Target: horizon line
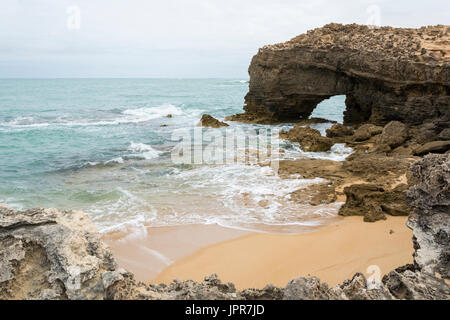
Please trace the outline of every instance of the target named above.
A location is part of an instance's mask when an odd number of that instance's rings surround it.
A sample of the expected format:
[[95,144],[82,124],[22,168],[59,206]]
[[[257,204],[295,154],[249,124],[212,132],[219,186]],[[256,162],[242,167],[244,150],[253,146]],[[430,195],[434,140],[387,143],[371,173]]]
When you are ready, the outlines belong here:
[[82,80],[93,79],[91,80],[99,79],[97,80],[106,79],[160,79],[175,80],[179,80],[212,79],[225,79],[248,80],[251,78],[247,77],[0,77],[0,80],[45,80],[78,79]]

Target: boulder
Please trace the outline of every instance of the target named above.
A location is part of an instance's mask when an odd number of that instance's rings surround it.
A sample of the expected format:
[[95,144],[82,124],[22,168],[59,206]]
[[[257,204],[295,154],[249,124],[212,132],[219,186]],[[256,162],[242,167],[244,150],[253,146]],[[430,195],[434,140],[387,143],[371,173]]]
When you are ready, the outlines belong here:
[[228,127],[229,125],[216,119],[211,116],[207,114],[204,114],[201,119],[197,126],[206,127],[217,128],[224,127]]
[[362,124],[354,133],[354,137],[355,141],[364,141],[370,139],[371,137],[379,134],[382,133],[383,129],[382,127],[371,124]]
[[336,124],[331,127],[331,128],[326,130],[326,136],[330,138],[336,137],[340,137],[349,136],[353,135],[354,131],[346,126],[342,124]]
[[283,138],[295,142],[299,143],[302,150],[306,152],[320,152],[329,151],[333,145],[333,143],[331,139],[322,136],[318,130],[307,127],[297,125],[287,132],[281,132],[280,135]]
[[377,144],[382,145],[387,145],[392,148],[395,148],[403,144],[406,140],[408,136],[408,130],[406,126],[402,123],[398,121],[392,121],[385,126],[381,134],[378,138]]
[[407,189],[407,184],[401,184],[390,190],[386,190],[381,186],[373,184],[355,184],[343,189],[346,196],[346,203],[339,209],[339,215],[346,216],[364,216],[364,221],[369,222],[373,222],[386,219],[385,213],[394,216],[409,216],[410,210],[405,202],[405,192]]
[[450,150],[450,141],[434,141],[432,142],[427,143],[424,145],[419,147],[414,150],[414,154],[420,156],[425,155],[431,153],[444,153],[449,150]]

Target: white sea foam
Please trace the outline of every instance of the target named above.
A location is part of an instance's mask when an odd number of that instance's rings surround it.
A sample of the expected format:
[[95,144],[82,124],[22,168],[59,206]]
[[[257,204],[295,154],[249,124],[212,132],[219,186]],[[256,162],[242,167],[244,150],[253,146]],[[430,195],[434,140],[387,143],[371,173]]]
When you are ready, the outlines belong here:
[[122,164],[124,163],[124,159],[121,157],[118,157],[114,158],[105,162],[106,165],[110,164],[114,164],[114,163],[118,164]]
[[118,119],[118,121],[137,122],[143,122],[167,116],[168,114],[175,115],[182,115],[183,111],[180,108],[170,104],[160,106],[156,107],[146,107],[134,109],[127,109],[121,113],[126,116],[122,119]]
[[130,146],[129,146],[128,150],[134,153],[140,153],[144,158],[148,160],[156,158],[160,156],[162,152],[157,150],[156,150],[149,145],[142,143],[137,143],[131,142]]
[[[50,126],[91,126],[114,125],[130,123],[136,123],[145,122],[156,119],[165,117],[169,114],[174,115],[181,115],[184,113],[182,109],[171,104],[162,104],[164,105],[152,107],[130,108],[122,111],[120,116],[113,119],[99,120],[101,121],[93,120],[74,120],[59,118],[56,119],[52,122],[41,122],[33,117],[18,117],[10,121],[4,122],[0,122],[0,127],[21,128],[47,127]],[[194,112],[199,110],[193,110]]]
[[345,144],[337,144],[333,145],[329,152],[305,152],[300,149],[300,145],[297,143],[293,143],[294,147],[293,151],[286,152],[286,158],[296,159],[305,157],[307,158],[328,160],[339,161],[345,161],[347,157],[353,153],[353,149],[349,147],[345,147]]

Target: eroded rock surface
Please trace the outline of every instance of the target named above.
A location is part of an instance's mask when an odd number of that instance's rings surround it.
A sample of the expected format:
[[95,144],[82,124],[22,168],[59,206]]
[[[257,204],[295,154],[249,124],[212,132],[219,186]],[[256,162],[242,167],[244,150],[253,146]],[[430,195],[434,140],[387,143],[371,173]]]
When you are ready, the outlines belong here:
[[249,91],[245,99],[244,113],[230,118],[231,120],[267,123],[296,120],[309,117],[318,103],[335,95],[346,95],[346,110],[344,120],[346,124],[369,122],[382,125],[394,120],[400,121],[406,124],[421,124],[425,119],[442,118],[448,119],[450,115],[450,98],[449,94],[450,78],[450,26],[433,26],[414,29],[385,27],[375,28],[354,24],[346,25],[332,23],[320,28],[309,31],[284,43],[265,46],[253,57],[249,70],[250,78]]
[[412,175],[419,183],[410,189],[407,194],[407,202],[414,210],[409,219],[408,225],[414,232],[415,253],[414,258],[416,265],[425,272],[431,275],[439,274],[446,279],[450,279],[450,154],[445,155],[430,155],[413,164],[411,168]]
[[409,187],[405,184],[401,184],[390,190],[385,190],[381,185],[367,184],[355,184],[343,189],[347,199],[345,204],[340,209],[339,214],[343,216],[364,216],[364,222],[373,222],[386,219],[386,214],[394,216],[407,216],[410,214],[410,210],[405,201],[405,192]]
[[119,284],[124,292],[133,276],[119,267],[107,247],[101,242],[100,237],[90,220],[83,212],[75,211],[59,211],[52,209],[35,209],[23,211],[15,211],[6,207],[0,207],[0,299],[103,299],[122,296],[116,292],[116,288]]

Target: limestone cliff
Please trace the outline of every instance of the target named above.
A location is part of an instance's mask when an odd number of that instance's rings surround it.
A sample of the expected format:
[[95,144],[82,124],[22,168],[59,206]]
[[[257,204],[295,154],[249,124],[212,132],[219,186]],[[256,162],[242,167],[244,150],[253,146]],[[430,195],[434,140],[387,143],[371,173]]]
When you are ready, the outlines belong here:
[[290,121],[308,117],[320,102],[335,95],[347,95],[344,121],[348,124],[370,122],[383,125],[392,120],[396,120],[411,124],[420,124],[424,119],[441,118],[450,118],[450,26],[436,26],[411,29],[386,27],[376,28],[353,24],[349,25],[329,24],[321,28],[315,29],[283,43],[263,47],[253,58],[249,70],[250,78],[249,91],[245,99],[244,114],[230,117],[226,120],[233,120],[266,123]]

